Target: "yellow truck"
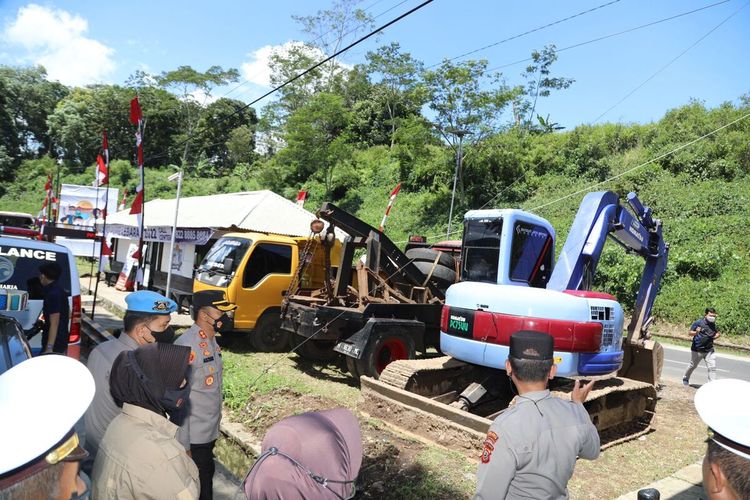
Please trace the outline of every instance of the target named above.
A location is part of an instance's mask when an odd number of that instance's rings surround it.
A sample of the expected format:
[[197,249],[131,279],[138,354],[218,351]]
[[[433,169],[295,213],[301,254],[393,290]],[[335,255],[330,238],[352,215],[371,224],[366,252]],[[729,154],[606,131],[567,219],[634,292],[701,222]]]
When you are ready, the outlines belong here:
[[[224,290],[229,301],[238,305],[234,317],[234,332],[251,334],[250,340],[255,349],[263,352],[286,351],[289,346],[289,333],[281,329],[281,304],[286,293],[298,293],[325,287],[325,250],[322,238],[328,236],[330,243],[330,262],[338,264],[340,257],[341,244],[331,233],[310,237],[290,237],[264,233],[244,232],[224,234],[211,248],[197,269],[193,285],[193,292],[204,290]],[[303,254],[307,256],[307,265],[299,266]]]

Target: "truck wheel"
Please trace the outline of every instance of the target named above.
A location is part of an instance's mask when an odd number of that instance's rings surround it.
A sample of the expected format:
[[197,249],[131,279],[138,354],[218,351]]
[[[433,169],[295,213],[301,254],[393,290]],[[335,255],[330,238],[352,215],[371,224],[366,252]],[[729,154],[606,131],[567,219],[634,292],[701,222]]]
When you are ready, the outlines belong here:
[[281,320],[278,314],[274,312],[270,312],[263,315],[258,321],[254,330],[250,333],[253,346],[257,352],[285,352],[289,342],[289,333],[281,328]]
[[333,350],[335,342],[331,341],[325,341],[307,340],[303,337],[295,334],[292,348],[296,348],[296,352],[302,357],[311,361],[328,362],[334,359],[339,354]]
[[414,359],[415,355],[415,346],[414,339],[408,336],[396,333],[384,332],[379,332],[369,343],[365,350],[361,359],[354,360],[358,374],[361,376],[368,376],[377,379],[381,373],[390,362],[403,359]]
[[414,262],[415,266],[426,276],[432,271],[430,278],[438,287],[444,291],[451,285],[456,282],[456,274],[454,270],[438,264],[433,270],[433,264],[426,262]]
[[348,356],[344,356],[346,359],[347,368],[350,373],[354,378],[358,380],[360,378],[360,374],[357,367],[357,359]]
[[455,264],[455,260],[450,254],[443,252],[439,252],[436,250],[428,248],[414,248],[406,251],[406,256],[416,262],[424,261],[425,262],[433,263],[439,254],[438,264],[454,270]]

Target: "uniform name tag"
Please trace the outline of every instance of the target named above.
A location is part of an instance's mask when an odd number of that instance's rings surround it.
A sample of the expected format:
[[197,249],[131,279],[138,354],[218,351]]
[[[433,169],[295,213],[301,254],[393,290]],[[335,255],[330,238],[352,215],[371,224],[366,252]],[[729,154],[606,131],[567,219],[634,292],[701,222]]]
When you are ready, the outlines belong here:
[[214,356],[204,357],[203,362],[205,363],[209,362],[214,361]]

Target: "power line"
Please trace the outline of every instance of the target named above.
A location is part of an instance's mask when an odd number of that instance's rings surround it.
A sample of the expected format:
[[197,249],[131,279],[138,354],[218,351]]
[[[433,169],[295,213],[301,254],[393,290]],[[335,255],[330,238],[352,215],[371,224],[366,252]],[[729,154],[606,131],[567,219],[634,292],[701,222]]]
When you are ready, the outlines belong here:
[[[224,122],[272,94],[299,79],[343,53],[384,30],[394,24],[426,6],[435,0],[426,0],[420,4],[360,38],[302,72],[293,77],[245,105],[237,109],[227,116],[222,120],[214,125],[215,126]],[[176,149],[187,143],[195,137],[199,137],[208,130],[207,129],[197,134],[189,136],[172,147],[172,149]],[[150,161],[166,156],[163,154],[150,156],[146,161]]]
[[610,182],[636,170],[682,150],[717,133],[722,130],[750,117],[750,112],[724,125],[695,139],[679,146],[671,150],[613,176],[584,188],[549,202],[527,210],[530,212],[535,212],[564,200],[582,193],[588,192],[592,189],[600,185]]
[[593,124],[597,122],[608,113],[627,99],[637,91],[662,72],[710,35],[742,10],[750,4],[750,2],[747,2],[699,38],[693,43],[670,61],[655,72],[631,91],[623,97],[616,103],[602,113],[595,119],[591,123]]
[[[496,46],[522,37],[565,22],[581,16],[620,2],[622,0],[614,0],[609,2],[584,11],[582,11],[567,17],[544,25],[504,39],[482,47],[464,53],[449,59],[445,59],[444,61],[452,61]],[[439,62],[427,67],[426,69],[433,68],[443,63]]]
[[[410,0],[401,0],[400,2],[373,17],[373,19],[376,19],[396,8],[409,1]],[[218,99],[224,98],[238,89],[251,82],[247,79],[231,89]],[[333,31],[333,28],[320,35],[308,44],[313,45],[322,38]],[[360,28],[364,26],[364,22],[358,26],[341,35],[342,39],[350,34],[355,32]],[[363,10],[366,11],[383,1],[384,0],[378,0]],[[257,73],[256,73],[250,76],[257,76]]]
[[[558,53],[583,46],[632,32],[675,19],[718,6],[719,5],[730,2],[732,0],[724,0],[702,7],[644,24],[622,31],[606,35],[582,42],[554,50]],[[488,71],[494,71],[533,60],[534,59],[530,57],[490,68]]]

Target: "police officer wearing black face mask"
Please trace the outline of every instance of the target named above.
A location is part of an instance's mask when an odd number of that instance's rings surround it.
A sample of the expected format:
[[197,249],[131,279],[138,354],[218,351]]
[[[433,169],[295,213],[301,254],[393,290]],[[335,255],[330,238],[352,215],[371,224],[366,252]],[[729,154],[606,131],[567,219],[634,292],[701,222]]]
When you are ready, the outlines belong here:
[[223,367],[220,349],[215,338],[216,333],[231,330],[233,325],[230,313],[236,309],[235,305],[228,302],[223,291],[206,290],[194,293],[192,302],[194,324],[175,341],[175,345],[183,345],[191,348],[190,358],[190,394],[188,406],[188,416],[181,425],[178,439],[190,453],[199,471],[201,488],[200,499],[212,499],[212,480],[215,469],[213,449],[219,434],[222,404],[222,375]]
[[120,413],[120,409],[115,403],[110,393],[109,380],[113,362],[121,352],[133,350],[142,345],[155,342],[169,341],[173,332],[170,326],[171,313],[177,310],[177,303],[153,291],[143,290],[130,293],[126,298],[127,308],[124,318],[124,332],[116,339],[105,342],[97,346],[90,354],[87,361],[87,367],[94,378],[96,386],[94,400],[85,415],[86,439],[85,447],[91,456],[83,464],[84,471],[89,472],[95,458],[99,444],[110,422]]

